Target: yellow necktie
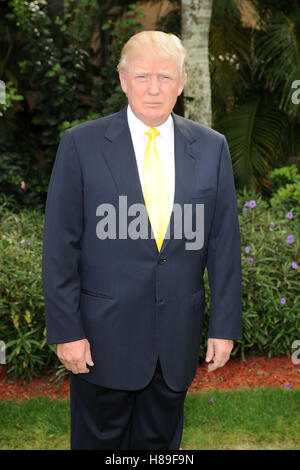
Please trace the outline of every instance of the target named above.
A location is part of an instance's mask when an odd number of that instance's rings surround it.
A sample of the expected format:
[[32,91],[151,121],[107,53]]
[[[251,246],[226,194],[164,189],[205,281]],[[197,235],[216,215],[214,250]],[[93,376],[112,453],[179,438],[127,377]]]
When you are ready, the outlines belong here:
[[170,204],[166,179],[155,144],[155,138],[159,135],[159,131],[155,128],[150,128],[145,134],[149,136],[144,155],[143,168],[144,194],[144,198],[150,221],[157,245],[158,251],[160,251],[170,219]]

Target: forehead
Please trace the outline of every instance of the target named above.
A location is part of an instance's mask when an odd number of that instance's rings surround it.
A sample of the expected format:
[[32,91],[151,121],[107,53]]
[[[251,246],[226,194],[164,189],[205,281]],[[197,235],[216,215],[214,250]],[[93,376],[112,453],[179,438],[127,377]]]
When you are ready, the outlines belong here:
[[127,69],[129,72],[134,73],[137,71],[143,71],[152,73],[165,72],[169,72],[176,73],[179,68],[179,64],[177,58],[169,58],[145,56],[133,56],[129,58]]

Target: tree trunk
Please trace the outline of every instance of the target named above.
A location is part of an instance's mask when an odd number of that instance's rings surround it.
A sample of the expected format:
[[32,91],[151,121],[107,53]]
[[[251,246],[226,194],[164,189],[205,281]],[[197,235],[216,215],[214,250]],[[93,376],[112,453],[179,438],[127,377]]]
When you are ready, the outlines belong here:
[[213,0],[181,0],[182,14],[182,40],[187,52],[186,66],[187,80],[184,90],[184,114],[186,118],[191,119],[207,126],[211,126],[211,91],[209,67],[208,42]]

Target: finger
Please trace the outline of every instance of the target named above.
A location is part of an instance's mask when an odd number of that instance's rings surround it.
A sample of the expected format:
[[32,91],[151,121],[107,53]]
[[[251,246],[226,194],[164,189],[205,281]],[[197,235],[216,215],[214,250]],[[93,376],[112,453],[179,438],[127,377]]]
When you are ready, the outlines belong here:
[[57,356],[60,362],[64,365],[65,365],[66,361],[64,357],[62,355],[58,355],[57,353]]
[[208,372],[212,372],[218,368],[218,366],[214,365],[216,364],[211,363],[209,364],[208,365]]
[[86,365],[86,361],[84,360],[80,361],[75,364],[75,367],[77,371],[77,373],[84,373],[82,374],[88,373],[90,372]]
[[90,348],[89,344],[86,351],[86,355],[85,357],[86,363],[90,366],[94,366],[94,365],[91,354]]
[[221,367],[222,367],[228,362],[229,356],[225,356],[223,355],[220,357],[215,357],[212,363],[208,365],[208,372],[211,372]]
[[208,372],[211,372],[217,369],[223,365],[221,363],[214,360],[213,362],[208,364]]
[[63,363],[67,370],[71,371],[72,373],[77,375],[77,374],[82,372],[80,371],[86,369],[85,361],[72,361],[64,360],[64,362]]
[[73,371],[73,367],[74,368],[72,363],[70,361],[64,360],[65,361],[61,361],[63,365],[64,365],[66,369],[74,373]]
[[212,361],[214,357],[214,348],[212,343],[210,342],[208,342],[207,347],[206,357],[205,361],[208,362]]

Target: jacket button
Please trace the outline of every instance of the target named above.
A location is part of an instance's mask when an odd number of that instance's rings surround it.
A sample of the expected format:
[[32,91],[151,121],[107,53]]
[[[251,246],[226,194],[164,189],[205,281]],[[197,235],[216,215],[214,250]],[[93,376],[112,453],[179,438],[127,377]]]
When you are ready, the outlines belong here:
[[163,258],[161,259],[159,259],[158,263],[161,264],[165,263],[167,260],[168,259]]

